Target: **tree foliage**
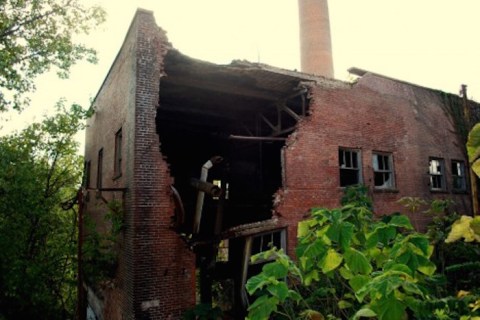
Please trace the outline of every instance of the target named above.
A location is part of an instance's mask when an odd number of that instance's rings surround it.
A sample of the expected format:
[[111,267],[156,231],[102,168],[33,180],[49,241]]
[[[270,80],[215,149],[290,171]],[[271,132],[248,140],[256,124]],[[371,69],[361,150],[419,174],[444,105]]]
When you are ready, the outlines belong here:
[[35,90],[34,81],[35,77],[55,67],[60,77],[67,77],[71,66],[82,59],[92,62],[96,62],[96,54],[95,50],[75,41],[75,34],[87,34],[96,26],[104,21],[105,13],[103,9],[97,6],[87,7],[83,6],[80,0],[0,0],[0,111],[11,109],[21,109],[28,101],[24,94]]
[[82,128],[87,112],[75,105],[66,111],[61,100],[57,106],[59,114],[46,118],[40,123],[33,124],[21,132],[0,138],[0,318],[15,319],[35,319],[39,317],[46,319],[60,319],[71,318],[74,308],[76,280],[77,211],[74,205],[77,190],[81,182],[82,158],[77,154],[78,144],[73,138],[77,131]]
[[468,156],[471,167],[477,176],[480,176],[480,123],[477,123],[468,134],[468,140],[466,145],[467,149]]
[[293,262],[284,252],[276,250],[260,254],[262,259],[276,254],[277,260],[265,265],[260,274],[251,278],[246,285],[249,294],[260,294],[249,308],[249,319],[268,319],[273,314],[279,319],[358,319],[364,317],[380,319],[401,320],[405,319],[408,313],[422,314],[422,301],[429,299],[425,280],[434,274],[436,267],[430,260],[433,249],[427,237],[414,231],[409,219],[405,216],[396,214],[381,220],[374,220],[370,207],[370,201],[359,193],[354,192],[341,209],[312,209],[310,219],[300,222],[298,228],[298,244],[296,250],[297,262]]
[[[248,292],[253,295],[248,316],[249,320],[272,319],[396,319],[412,319],[475,320],[480,319],[480,286],[477,274],[480,251],[474,242],[455,241],[456,238],[464,238],[466,231],[476,233],[477,223],[475,219],[461,219],[454,223],[458,216],[455,212],[449,212],[450,200],[434,200],[430,203],[417,198],[407,198],[400,201],[414,214],[434,214],[433,222],[426,235],[415,232],[406,216],[395,214],[378,219],[373,219],[370,202],[363,187],[346,190],[343,207],[335,209],[312,209],[311,218],[299,223],[298,230],[297,260],[294,261],[281,250],[273,249],[253,257],[252,259],[265,259],[274,257],[275,261],[265,264],[259,274],[249,279],[246,286]],[[429,205],[428,210],[419,212],[424,205]]]

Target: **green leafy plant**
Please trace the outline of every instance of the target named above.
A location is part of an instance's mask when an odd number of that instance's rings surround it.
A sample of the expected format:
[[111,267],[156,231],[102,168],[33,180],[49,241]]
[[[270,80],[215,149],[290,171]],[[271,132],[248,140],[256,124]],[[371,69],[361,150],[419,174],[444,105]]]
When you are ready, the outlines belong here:
[[246,286],[248,293],[257,297],[248,309],[248,320],[269,319],[272,315],[280,319],[351,318],[356,319],[364,317],[393,320],[405,318],[408,313],[421,314],[422,301],[430,299],[425,280],[434,274],[436,267],[429,259],[433,251],[428,239],[425,235],[415,232],[408,218],[399,214],[392,215],[382,221],[375,221],[371,210],[371,203],[362,188],[347,191],[343,207],[336,209],[312,209],[310,219],[300,222],[298,228],[298,243],[296,249],[297,261],[293,261],[281,250],[273,249],[253,257],[253,259],[276,257],[275,261],[264,265],[261,273],[249,279]]
[[220,308],[218,307],[212,307],[211,305],[205,304],[198,304],[193,308],[186,311],[183,315],[183,319],[186,320],[218,320],[222,319],[222,314],[223,314]]
[[105,281],[110,280],[114,278],[118,263],[118,256],[121,232],[123,229],[123,205],[121,201],[113,200],[107,203],[108,210],[104,217],[105,224],[109,226],[108,230],[104,232],[97,231],[97,226],[93,220],[87,215],[85,217],[85,224],[86,234],[82,248],[83,258],[83,271],[88,282],[94,285],[98,285]]

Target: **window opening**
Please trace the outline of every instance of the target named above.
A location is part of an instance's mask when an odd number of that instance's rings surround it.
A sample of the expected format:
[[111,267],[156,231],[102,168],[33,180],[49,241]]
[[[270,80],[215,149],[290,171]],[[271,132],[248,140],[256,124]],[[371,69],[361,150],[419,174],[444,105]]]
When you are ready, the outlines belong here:
[[120,128],[115,135],[115,147],[114,168],[114,176],[117,177],[121,176],[122,172],[122,129]]
[[375,188],[384,189],[389,189],[394,188],[394,181],[393,160],[391,154],[379,153],[373,153],[372,158],[372,164],[374,172],[374,184]]
[[101,148],[98,153],[97,172],[97,181],[96,185],[97,189],[101,189],[102,188],[103,166],[103,148]]
[[[220,180],[214,180],[213,179],[212,184],[220,188],[221,190],[222,186],[222,181]],[[212,198],[215,200],[219,200],[219,196],[213,196]]]
[[223,239],[225,240],[220,241],[218,249],[217,258],[216,260],[220,262],[228,262],[229,260],[229,240],[227,239]]
[[430,187],[431,190],[445,190],[444,171],[443,159],[435,159],[433,158],[429,160]]
[[452,166],[452,177],[453,189],[456,191],[466,191],[466,185],[465,166],[465,162],[461,161],[452,160],[451,164]]
[[86,189],[90,188],[91,170],[91,161],[87,161],[85,164],[84,181],[84,186]]
[[340,186],[343,187],[358,184],[362,182],[360,167],[360,150],[344,149],[339,149],[339,157],[340,179]]

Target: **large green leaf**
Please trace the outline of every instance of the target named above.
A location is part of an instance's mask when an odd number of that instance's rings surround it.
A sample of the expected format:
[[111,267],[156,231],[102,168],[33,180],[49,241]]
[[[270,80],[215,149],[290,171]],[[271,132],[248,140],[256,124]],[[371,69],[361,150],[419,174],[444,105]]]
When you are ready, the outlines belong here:
[[363,275],[356,275],[349,280],[349,284],[352,288],[355,291],[359,291],[364,285],[368,283],[371,279],[369,276]]
[[310,228],[312,224],[313,224],[315,220],[313,219],[307,219],[309,220],[304,220],[299,222],[298,224],[297,231],[297,237],[305,237],[310,232]]
[[348,222],[344,222],[340,228],[339,241],[340,246],[344,251],[348,249],[350,246],[353,237],[354,231],[354,225]]
[[276,261],[264,265],[262,269],[265,274],[268,275],[272,276],[278,279],[286,277],[288,273],[288,267],[285,265],[277,261]]
[[355,320],[362,318],[372,318],[377,316],[377,314],[372,310],[368,308],[365,307],[357,311],[353,318]]
[[249,311],[249,315],[248,319],[255,320],[265,320],[269,319],[270,315],[277,310],[278,299],[274,297],[271,297],[264,295],[256,299],[253,304],[249,306],[248,311]]
[[468,137],[467,146],[467,151],[472,170],[476,173],[476,175],[480,177],[480,159],[479,161],[480,155],[480,123],[477,123],[472,129],[469,133]]
[[287,297],[289,293],[289,291],[288,287],[285,282],[279,282],[275,284],[273,284],[268,286],[267,289],[274,297],[278,298],[279,302],[284,302]]
[[329,249],[327,253],[324,257],[325,258],[321,259],[318,265],[322,270],[323,273],[327,273],[333,270],[334,270],[342,263],[343,259],[342,255],[338,253],[333,249]]
[[412,243],[416,246],[421,249],[421,250],[425,256],[429,257],[432,251],[430,244],[429,239],[425,236],[418,234],[419,235],[414,235],[410,236],[408,241]]
[[467,150],[470,163],[471,162],[475,161],[476,159],[480,157],[480,123],[477,123],[471,130],[469,133],[467,143]]
[[346,264],[353,273],[367,274],[371,273],[373,269],[369,261],[363,253],[355,249],[351,248],[346,251],[344,256]]
[[402,227],[407,229],[412,230],[413,228],[410,221],[408,217],[404,215],[394,215],[389,222],[390,225],[398,227]]
[[406,313],[405,311],[406,307],[401,301],[397,300],[394,294],[384,297],[377,302],[373,308],[377,313],[379,320],[402,320],[406,319]]
[[249,294],[252,294],[266,285],[269,281],[268,282],[268,277],[262,273],[252,277],[247,281],[246,285],[246,289]]

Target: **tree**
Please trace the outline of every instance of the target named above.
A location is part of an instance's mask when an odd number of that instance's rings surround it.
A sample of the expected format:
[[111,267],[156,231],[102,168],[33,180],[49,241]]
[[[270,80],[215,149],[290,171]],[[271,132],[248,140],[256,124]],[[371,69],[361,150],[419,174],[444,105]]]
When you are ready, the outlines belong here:
[[81,182],[82,166],[82,157],[78,155],[78,143],[72,138],[82,128],[87,112],[75,104],[67,111],[62,100],[56,105],[59,112],[54,116],[46,118],[40,123],[33,124],[21,132],[0,138],[0,318],[31,319],[39,318],[50,319],[64,319],[73,317],[75,302],[76,278],[77,212],[75,204],[76,194]]
[[92,29],[105,20],[105,11],[98,6],[86,7],[80,4],[81,0],[0,0],[0,111],[15,109],[19,110],[29,102],[24,94],[35,90],[34,80],[36,76],[46,72],[55,67],[60,77],[66,78],[72,65],[83,58],[90,62],[96,62],[96,51],[75,41],[75,35],[82,34],[88,34]]

